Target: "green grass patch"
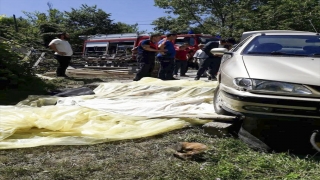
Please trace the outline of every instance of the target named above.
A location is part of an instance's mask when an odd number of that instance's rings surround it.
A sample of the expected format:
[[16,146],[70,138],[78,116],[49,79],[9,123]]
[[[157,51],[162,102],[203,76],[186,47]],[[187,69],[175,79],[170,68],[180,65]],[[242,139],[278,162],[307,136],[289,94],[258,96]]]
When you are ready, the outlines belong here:
[[[0,151],[0,179],[99,179],[176,179],[206,179],[210,180],[221,179],[231,180],[252,179],[310,179],[314,180],[320,178],[320,164],[318,160],[309,156],[305,156],[299,157],[285,153],[275,154],[270,154],[253,151],[240,141],[232,138],[220,139],[205,136],[201,128],[192,128],[172,132],[150,138],[124,141],[87,146],[61,146],[41,147],[24,149],[6,150]],[[202,157],[202,161],[183,161],[174,157],[172,153],[166,149],[179,141],[199,142],[206,144],[210,149]]]

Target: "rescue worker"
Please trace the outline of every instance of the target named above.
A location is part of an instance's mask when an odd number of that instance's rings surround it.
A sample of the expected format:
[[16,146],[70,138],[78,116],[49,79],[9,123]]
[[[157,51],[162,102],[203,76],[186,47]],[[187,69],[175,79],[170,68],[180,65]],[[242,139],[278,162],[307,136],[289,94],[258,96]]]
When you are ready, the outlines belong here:
[[179,68],[180,70],[180,76],[186,76],[186,72],[188,64],[188,53],[187,46],[183,44],[184,45],[179,46],[179,48],[176,52],[175,60],[174,65],[174,76],[177,76],[178,74]]
[[160,41],[159,40],[158,46],[160,50],[166,50],[166,52],[164,53],[158,53],[157,58],[160,63],[160,67],[158,77],[162,80],[178,80],[173,77],[174,69],[174,60],[176,53],[176,51],[173,43],[177,36],[175,33],[170,33],[166,35],[166,38],[165,38]]
[[209,51],[214,48],[225,47],[223,46],[228,45],[232,44],[227,41],[229,40],[222,39],[219,41],[211,41],[206,44],[203,48],[204,53],[208,56],[203,62],[200,67],[195,78],[195,80],[199,80],[201,76],[205,71],[207,69],[209,69],[209,75],[208,80],[216,80],[216,74],[217,74],[220,67],[221,60],[222,56],[218,55],[214,55]]
[[137,59],[140,68],[135,77],[133,80],[134,81],[138,81],[144,77],[150,77],[155,65],[155,57],[157,52],[165,52],[166,50],[164,49],[158,50],[157,44],[161,38],[161,35],[159,34],[152,34],[149,39],[142,41],[141,42],[136,49],[137,51]]

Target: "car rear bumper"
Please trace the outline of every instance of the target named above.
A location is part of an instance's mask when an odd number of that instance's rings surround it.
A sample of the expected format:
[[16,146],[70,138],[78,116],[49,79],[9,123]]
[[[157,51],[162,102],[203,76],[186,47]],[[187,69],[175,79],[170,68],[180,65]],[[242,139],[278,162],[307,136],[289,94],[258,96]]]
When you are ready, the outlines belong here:
[[237,90],[224,86],[220,83],[221,94],[221,102],[220,106],[224,109],[234,114],[239,115],[261,117],[273,118],[284,119],[293,119],[291,118],[300,119],[316,119],[320,120],[320,99],[312,98],[302,98],[282,96],[254,94],[249,92],[241,91]]

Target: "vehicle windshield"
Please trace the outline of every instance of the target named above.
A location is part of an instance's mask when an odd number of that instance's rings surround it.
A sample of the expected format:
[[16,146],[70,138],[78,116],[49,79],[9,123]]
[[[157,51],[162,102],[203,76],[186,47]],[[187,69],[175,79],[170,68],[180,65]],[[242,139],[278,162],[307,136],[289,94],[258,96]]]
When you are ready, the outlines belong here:
[[320,56],[320,36],[316,35],[264,35],[262,36],[258,36],[251,41],[245,48],[243,51],[243,54],[249,54],[253,55],[257,54],[264,55],[278,55],[301,56]]
[[175,44],[181,45],[185,43],[188,43],[188,39],[184,37],[179,37],[175,40]]
[[134,46],[135,41],[122,41],[120,42],[89,42],[86,44],[85,53],[86,56],[94,57],[98,57],[102,55],[104,56],[105,55],[111,56],[116,55],[126,55],[131,54],[131,50]]
[[218,38],[210,37],[199,37],[199,41],[201,44],[205,44],[211,41],[219,41],[219,39]]

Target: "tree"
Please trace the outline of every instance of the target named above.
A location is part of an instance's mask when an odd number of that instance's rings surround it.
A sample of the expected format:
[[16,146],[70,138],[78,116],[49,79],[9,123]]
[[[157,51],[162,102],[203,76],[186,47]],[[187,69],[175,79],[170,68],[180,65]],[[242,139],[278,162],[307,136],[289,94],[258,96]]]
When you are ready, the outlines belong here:
[[172,32],[178,32],[185,31],[189,28],[190,24],[189,21],[182,18],[174,18],[170,16],[166,16],[168,17],[161,17],[153,21],[152,24],[156,26],[154,29],[155,31],[163,33]]
[[[224,36],[239,36],[244,31],[248,31],[268,29],[286,29],[310,31],[312,27],[309,22],[309,19],[313,21],[316,27],[319,27],[320,19],[320,5],[318,0],[294,1],[296,0],[278,0],[276,1],[268,0],[191,0],[155,0],[155,6],[165,9],[167,13],[176,15],[178,17],[173,19],[162,17],[154,21],[155,26],[156,24],[155,30],[167,31],[173,27],[182,27],[188,25],[197,29],[200,29],[202,32],[214,34],[218,33]],[[176,20],[182,18],[185,22]]]
[[70,12],[65,12],[65,31],[69,32],[72,38],[70,43],[73,43],[75,48],[80,51],[82,48],[82,40],[78,38],[81,35],[108,34],[121,33],[135,32],[139,31],[137,25],[130,25],[119,22],[115,24],[111,18],[111,14],[107,13],[101,9],[98,9],[97,6],[89,6],[84,4],[78,9],[72,8]]
[[80,32],[85,35],[96,34],[108,34],[113,32],[113,26],[111,18],[110,20],[111,14],[105,12],[101,9],[98,9],[97,6],[89,6],[85,4],[84,4],[78,9],[73,8],[72,7],[71,12],[65,12],[66,18],[65,24],[68,29],[75,32]]
[[113,29],[113,30],[116,34],[116,32],[123,33],[134,33],[139,32],[138,24],[131,25],[125,24],[127,23],[118,22],[112,25],[114,26]]
[[319,27],[320,23],[320,1],[316,0],[296,1],[292,0],[281,0],[277,1],[269,1],[265,4],[260,7],[259,12],[263,16],[260,18],[264,20],[263,24],[259,23],[262,27],[266,28],[275,29],[288,29],[306,31],[314,31],[309,21],[310,19],[315,25],[315,27]]

